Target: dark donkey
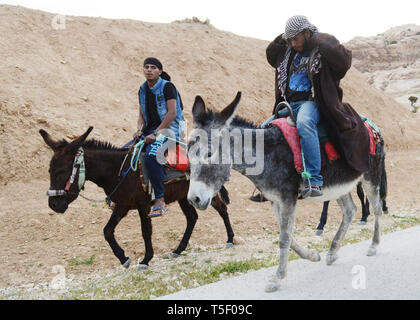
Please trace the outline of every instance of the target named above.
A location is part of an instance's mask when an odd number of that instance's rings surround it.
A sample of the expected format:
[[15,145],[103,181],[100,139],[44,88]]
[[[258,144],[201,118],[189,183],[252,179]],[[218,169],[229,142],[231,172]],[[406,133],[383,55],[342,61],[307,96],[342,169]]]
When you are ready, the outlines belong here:
[[[362,215],[360,221],[360,225],[365,225],[367,222],[367,218],[370,214],[369,205],[369,201],[365,196],[362,186],[361,181],[357,185],[357,194],[361,203]],[[385,165],[383,165],[383,171],[381,177],[380,193],[380,197],[382,201],[382,209],[383,213],[388,214],[388,208],[386,204],[387,188],[387,183],[386,176]],[[325,201],[323,204],[323,208],[321,214],[320,221],[317,227],[316,231],[316,235],[322,235],[327,220],[329,204],[329,201]]]
[[[81,187],[77,183],[80,170],[74,161],[80,147],[84,154],[86,180],[92,181],[104,190],[107,195],[112,194],[111,199],[115,204],[112,214],[104,229],[104,235],[113,252],[125,268],[129,267],[131,259],[125,256],[124,252],[117,242],[114,236],[114,231],[119,222],[126,216],[129,210],[134,209],[138,210],[140,217],[142,233],[145,245],[145,255],[137,268],[146,269],[154,254],[151,237],[152,233],[152,224],[148,214],[150,210],[150,195],[143,190],[139,176],[139,171],[130,170],[121,184],[118,186],[122,179],[119,175],[120,170],[129,149],[112,147],[109,143],[92,140],[84,141],[94,127],[90,127],[84,134],[70,143],[64,140],[56,141],[44,130],[39,131],[45,142],[54,151],[49,170],[50,176],[49,205],[55,212],[64,213],[70,203],[78,197]],[[190,181],[182,180],[165,185],[165,199],[168,204],[177,200],[187,220],[187,226],[183,237],[179,245],[173,252],[174,258],[185,250],[198,217],[196,209],[187,202],[187,195]],[[218,195],[212,198],[211,204],[217,211],[223,219],[228,235],[228,246],[233,245],[234,234],[231,227],[225,202],[229,202],[227,191],[222,188],[222,198]],[[76,183],[71,184],[70,188],[65,191],[65,187],[71,175]],[[130,160],[126,161],[123,170],[128,170]]]
[[[292,237],[295,219],[298,196],[302,181],[295,169],[292,152],[280,130],[274,127],[263,129],[245,120],[234,116],[240,99],[239,92],[234,101],[219,113],[207,110],[201,97],[197,96],[193,108],[194,129],[190,134],[189,151],[191,166],[191,178],[188,199],[198,209],[206,209],[214,195],[229,178],[231,168],[248,177],[267,199],[271,201],[280,226],[280,257],[279,266],[275,275],[268,283],[265,291],[270,292],[278,289],[280,282],[286,275],[289,248],[293,249],[300,257],[314,261],[321,261],[318,251],[300,247]],[[371,164],[370,171],[362,175],[348,166],[343,157],[323,167],[321,173],[324,178],[323,196],[308,198],[302,201],[315,201],[320,202],[337,199],[343,213],[343,219],[326,256],[327,264],[331,264],[338,259],[337,253],[356,210],[350,192],[361,180],[375,216],[373,239],[368,251],[369,256],[376,254],[376,248],[380,241],[380,220],[382,209],[379,188],[385,153],[383,140],[376,147],[376,154],[370,158]],[[215,144],[213,137],[221,137],[223,141],[228,141],[229,145]],[[256,160],[253,164],[246,155],[254,155]],[[253,170],[256,165],[262,165],[261,170]],[[220,154],[226,159],[220,163]],[[193,153],[201,150],[198,157]],[[205,153],[210,147],[211,153]]]

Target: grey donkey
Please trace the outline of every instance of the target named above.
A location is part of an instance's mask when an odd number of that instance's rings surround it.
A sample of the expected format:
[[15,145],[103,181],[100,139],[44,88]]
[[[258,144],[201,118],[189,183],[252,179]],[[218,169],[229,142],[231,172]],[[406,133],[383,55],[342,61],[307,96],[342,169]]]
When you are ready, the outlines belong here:
[[[256,125],[235,115],[241,95],[239,91],[234,101],[220,112],[208,110],[202,98],[197,95],[192,109],[194,126],[189,138],[188,153],[191,164],[191,171],[188,201],[195,207],[201,210],[206,209],[223,184],[229,181],[231,168],[248,177],[270,202],[280,225],[280,257],[278,269],[267,285],[265,291],[270,292],[276,291],[280,285],[280,280],[286,277],[289,247],[293,249],[300,257],[314,262],[321,260],[319,253],[315,250],[300,247],[293,238],[292,234],[296,216],[298,195],[303,183],[301,177],[295,170],[292,152],[280,130],[274,127],[261,129]],[[348,166],[343,157],[331,163],[326,163],[321,171],[324,179],[323,195],[319,197],[310,197],[302,201],[322,202],[336,199],[343,213],[343,218],[326,257],[326,265],[331,265],[338,257],[337,253],[355,213],[356,208],[350,193],[360,180],[375,215],[374,232],[372,242],[367,252],[368,256],[375,255],[380,239],[380,223],[382,212],[382,203],[379,192],[385,156],[384,143],[382,141],[376,145],[376,156],[370,156],[371,168],[369,172],[361,174]]]

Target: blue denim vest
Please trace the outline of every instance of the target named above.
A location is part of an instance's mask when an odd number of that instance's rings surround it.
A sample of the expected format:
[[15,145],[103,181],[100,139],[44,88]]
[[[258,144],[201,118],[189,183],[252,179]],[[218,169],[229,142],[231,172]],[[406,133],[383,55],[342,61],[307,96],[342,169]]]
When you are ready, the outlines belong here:
[[[159,117],[162,122],[167,113],[167,108],[166,101],[164,97],[164,87],[168,81],[164,80],[160,76],[157,83],[150,89],[156,98],[156,104]],[[175,138],[178,140],[181,132],[184,132],[185,126],[183,114],[181,107],[180,98],[177,90],[176,105],[176,116],[170,125],[168,129],[173,133]],[[147,80],[141,86],[138,93],[139,97],[140,106],[143,117],[145,121],[145,126],[147,126],[148,122],[147,112],[146,107],[146,92]]]

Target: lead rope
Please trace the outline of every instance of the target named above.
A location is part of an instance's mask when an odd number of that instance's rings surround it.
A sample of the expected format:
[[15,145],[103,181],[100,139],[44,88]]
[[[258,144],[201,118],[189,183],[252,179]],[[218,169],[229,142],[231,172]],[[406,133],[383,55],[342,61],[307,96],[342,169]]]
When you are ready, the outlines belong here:
[[305,160],[303,151],[301,152],[302,162],[304,170],[301,174],[302,180],[308,179],[307,180],[310,191],[311,192],[312,192],[312,188],[310,180],[311,176],[311,174],[310,173],[306,171]]

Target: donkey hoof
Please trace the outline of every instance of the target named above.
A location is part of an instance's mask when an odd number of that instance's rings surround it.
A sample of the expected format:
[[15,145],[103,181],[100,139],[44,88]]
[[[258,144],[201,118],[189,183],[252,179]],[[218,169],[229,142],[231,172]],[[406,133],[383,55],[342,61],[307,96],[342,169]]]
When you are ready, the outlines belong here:
[[319,236],[321,236],[323,234],[323,230],[321,229],[317,229],[316,231],[316,235]]
[[171,256],[169,257],[174,259],[180,257],[180,254],[173,252],[169,255]]
[[360,225],[362,226],[367,224],[367,222],[365,221],[360,221],[359,224]]
[[226,245],[226,248],[230,248],[234,247],[234,244],[230,242],[229,241]]
[[328,253],[327,256],[327,257],[326,261],[327,265],[331,265],[332,264],[338,259],[338,255],[336,254],[332,254]]
[[138,271],[147,270],[149,266],[145,264],[139,264],[137,269]]
[[129,257],[124,264],[122,266],[127,269],[128,269],[131,263],[131,259]]
[[271,279],[268,283],[265,288],[265,292],[269,293],[274,292],[278,290],[280,286],[280,280],[278,279]]
[[321,258],[317,250],[313,249],[310,254],[309,259],[312,262],[317,262],[321,260]]
[[374,247],[369,247],[367,254],[367,256],[372,256],[376,255],[376,248]]

